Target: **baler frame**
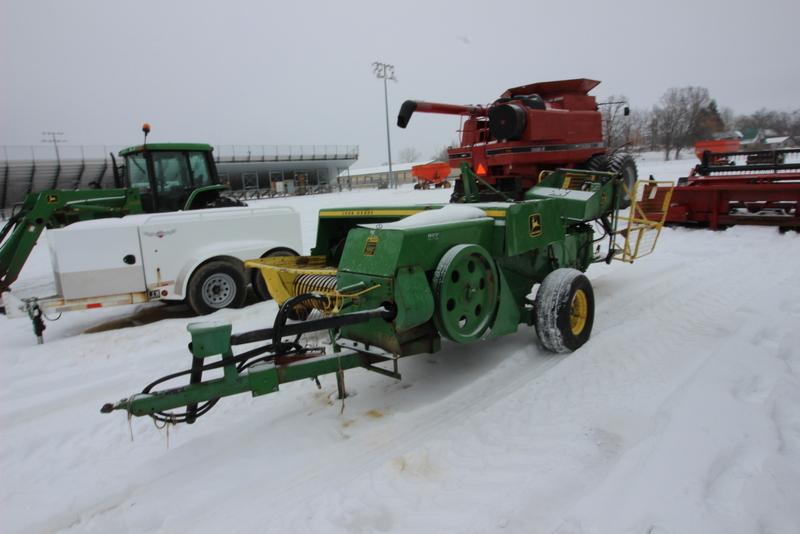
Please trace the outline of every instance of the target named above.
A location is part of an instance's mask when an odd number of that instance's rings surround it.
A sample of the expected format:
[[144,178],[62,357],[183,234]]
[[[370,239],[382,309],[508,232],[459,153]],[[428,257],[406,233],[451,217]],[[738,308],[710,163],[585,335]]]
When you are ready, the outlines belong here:
[[[528,201],[474,205],[484,216],[456,221],[392,227],[388,222],[441,209],[444,205],[321,210],[317,244],[311,256],[294,258],[267,258],[248,262],[248,266],[260,269],[280,306],[272,327],[233,335],[231,324],[190,323],[192,368],[155,380],[139,394],[102,406],[102,413],[123,409],[133,416],[147,415],[162,423],[192,422],[212,408],[221,397],[247,392],[257,396],[277,391],[280,384],[305,379],[315,380],[323,374],[336,374],[339,397],[346,396],[343,371],[358,367],[400,380],[398,358],[440,350],[440,336],[462,343],[511,334],[521,325],[538,327],[542,316],[539,300],[529,300],[531,284],[541,283],[540,293],[545,292],[551,275],[559,272],[587,285],[588,295],[579,290],[584,314],[593,298],[588,280],[580,272],[594,262],[632,261],[639,247],[627,247],[631,227],[626,227],[626,251],[614,246],[622,186],[619,175],[563,169],[542,176],[539,185],[528,192]],[[478,319],[485,317],[487,327],[474,331],[448,319],[443,303],[455,299],[457,319],[462,298],[436,288],[443,282],[461,291],[449,267],[463,265],[459,278],[470,278],[469,263],[484,257],[492,263],[487,272],[473,266],[482,283],[466,286],[476,297],[466,296]],[[329,330],[332,352],[300,344],[301,334]],[[587,340],[593,318],[567,316],[567,328],[586,336],[572,350]],[[491,312],[479,312],[484,279],[494,289]],[[287,325],[287,319],[303,310],[324,316]],[[155,391],[156,386],[189,375],[189,384]],[[259,342],[264,344],[236,355],[232,347]],[[593,245],[609,237],[609,252],[603,256]],[[596,240],[589,222],[601,223],[605,233]],[[478,179],[466,165],[462,166],[462,179],[473,182]],[[204,381],[204,372],[223,369],[223,377]],[[341,233],[347,235],[343,250],[334,244]],[[416,251],[413,263],[408,261],[406,245]],[[643,190],[661,190],[662,184],[648,183]],[[426,251],[417,246],[424,242],[439,244]],[[648,217],[643,213],[630,219],[634,225]],[[326,285],[335,271],[336,287]],[[659,222],[645,228],[660,230]],[[340,255],[338,266],[328,264]],[[170,412],[185,405],[186,412]],[[208,358],[220,358],[215,363],[205,363]],[[474,233],[483,232],[483,242]],[[480,247],[492,241],[496,246]]]

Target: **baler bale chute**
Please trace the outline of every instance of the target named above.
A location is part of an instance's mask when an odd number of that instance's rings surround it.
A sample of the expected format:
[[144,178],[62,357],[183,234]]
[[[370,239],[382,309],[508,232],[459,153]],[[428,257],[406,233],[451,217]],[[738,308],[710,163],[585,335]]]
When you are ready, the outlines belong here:
[[[544,348],[557,353],[579,349],[589,338],[593,324],[595,299],[591,284],[583,273],[594,262],[631,261],[653,249],[641,244],[645,235],[657,234],[668,206],[671,184],[652,182],[637,183],[627,196],[623,174],[571,169],[545,171],[519,201],[477,202],[479,180],[468,164],[461,167],[465,203],[388,207],[369,207],[320,210],[316,245],[309,256],[267,258],[248,261],[246,266],[259,269],[280,307],[272,327],[233,335],[231,325],[190,324],[192,360],[191,368],[156,380],[140,393],[102,407],[103,413],[121,409],[134,416],[149,416],[166,423],[194,422],[222,397],[247,392],[255,396],[277,391],[282,383],[335,374],[340,397],[345,397],[344,371],[358,366],[400,380],[398,360],[409,355],[438,352],[444,339],[459,345],[513,334],[521,327],[534,327]],[[641,221],[635,215],[621,216],[618,208],[623,196],[631,202],[631,214],[639,213],[637,201],[659,202],[662,219]],[[302,334],[328,330],[331,345],[309,347],[302,342]],[[204,372],[223,369],[222,378],[204,378]],[[157,388],[187,376],[189,381],[167,389]],[[536,298],[528,297],[537,285]]]

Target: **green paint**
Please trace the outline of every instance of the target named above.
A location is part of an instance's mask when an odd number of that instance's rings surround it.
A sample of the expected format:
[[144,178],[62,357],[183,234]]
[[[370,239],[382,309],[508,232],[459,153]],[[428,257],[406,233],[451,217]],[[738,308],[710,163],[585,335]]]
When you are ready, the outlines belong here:
[[[260,362],[239,375],[232,364],[225,367],[225,377],[119,402],[113,407],[141,415],[247,391],[259,395],[275,391],[281,383],[311,378],[356,367],[375,370],[374,363],[387,359],[372,353],[382,352],[391,358],[439,351],[442,336],[463,344],[514,333],[520,324],[533,325],[536,313],[527,297],[533,287],[556,269],[569,266],[584,271],[596,260],[593,249],[594,230],[589,222],[605,216],[616,225],[616,196],[619,189],[611,174],[559,169],[548,176],[519,202],[470,203],[486,212],[488,217],[418,227],[387,224],[422,211],[440,209],[444,205],[328,209],[320,210],[317,243],[311,254],[324,255],[337,269],[337,286],[342,293],[362,293],[346,299],[341,314],[370,310],[386,305],[395,306],[397,316],[391,321],[377,318],[331,331],[335,353],[281,365]],[[196,327],[192,327],[194,357],[201,358],[219,354],[224,360],[230,357],[230,327]],[[465,199],[477,197],[478,179],[466,168]],[[357,351],[346,347],[352,341],[362,344]]]

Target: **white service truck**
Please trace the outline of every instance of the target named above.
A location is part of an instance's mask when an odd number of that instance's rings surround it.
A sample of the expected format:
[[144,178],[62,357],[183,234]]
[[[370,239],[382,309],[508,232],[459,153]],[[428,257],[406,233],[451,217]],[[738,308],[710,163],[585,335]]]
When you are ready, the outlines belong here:
[[32,315],[31,306],[39,307],[39,312],[59,312],[147,302],[155,300],[184,301],[198,314],[206,314],[222,308],[243,306],[249,284],[261,299],[270,298],[259,272],[244,268],[243,260],[279,255],[297,255],[302,249],[299,215],[289,207],[232,207],[128,216],[79,222],[60,229],[48,230],[47,236],[57,294],[49,297],[18,298],[11,293],[4,293],[3,298],[8,316]]

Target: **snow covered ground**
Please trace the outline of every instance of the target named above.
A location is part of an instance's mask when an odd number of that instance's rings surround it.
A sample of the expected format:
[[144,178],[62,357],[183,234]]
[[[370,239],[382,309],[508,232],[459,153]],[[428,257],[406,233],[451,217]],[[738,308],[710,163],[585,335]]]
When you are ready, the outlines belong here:
[[[347,372],[350,396],[341,407],[332,377],[322,377],[322,391],[309,382],[287,384],[279,393],[255,399],[245,396],[226,399],[194,425],[159,430],[146,418],[128,421],[123,414],[100,415],[100,405],[138,391],[152,379],[189,366],[186,325],[194,320],[179,306],[152,305],[70,313],[47,325],[45,345],[36,347],[28,320],[0,318],[0,529],[4,532],[264,532],[653,533],[798,533],[800,522],[800,235],[768,228],[738,227],[723,231],[665,229],[656,253],[633,264],[595,265],[587,272],[596,290],[597,311],[592,339],[576,353],[558,357],[539,349],[532,329],[522,328],[515,336],[467,346],[446,345],[440,353],[401,360],[402,382],[359,370]],[[293,205],[301,214],[306,248],[314,241],[316,211],[321,207],[443,202],[449,192],[405,190],[363,191],[265,202]],[[277,308],[270,302],[216,313],[212,319],[232,321],[235,332],[270,325]],[[640,174],[672,179],[687,174],[693,159],[664,163],[654,154],[639,162]],[[46,284],[50,267],[45,247],[38,247],[18,287]]]

